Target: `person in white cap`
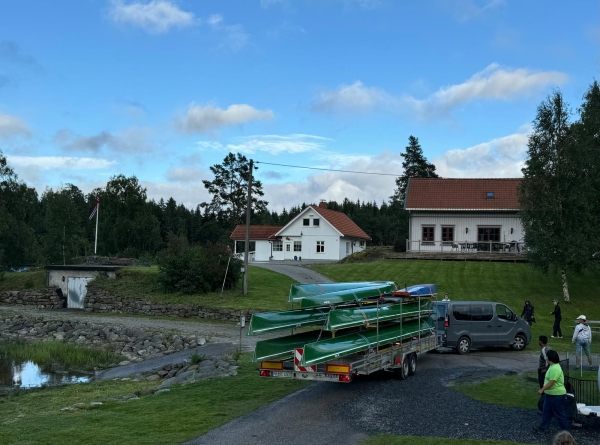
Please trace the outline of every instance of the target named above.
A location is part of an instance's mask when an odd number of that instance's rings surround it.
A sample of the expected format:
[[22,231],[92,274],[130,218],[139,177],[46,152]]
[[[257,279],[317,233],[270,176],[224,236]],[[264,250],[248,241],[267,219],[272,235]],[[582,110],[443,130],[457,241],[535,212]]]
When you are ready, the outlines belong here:
[[581,363],[582,351],[587,356],[590,370],[593,370],[592,363],[592,357],[590,351],[590,345],[592,338],[591,329],[587,323],[585,315],[580,315],[576,320],[578,323],[574,331],[572,342],[576,344],[576,358],[577,368],[581,368],[582,364]]

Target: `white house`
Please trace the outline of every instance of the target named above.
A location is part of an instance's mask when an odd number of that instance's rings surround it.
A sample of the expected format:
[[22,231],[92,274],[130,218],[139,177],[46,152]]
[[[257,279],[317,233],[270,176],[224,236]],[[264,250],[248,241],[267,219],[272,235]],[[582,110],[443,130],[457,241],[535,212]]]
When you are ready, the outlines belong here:
[[409,238],[407,242],[407,251],[465,251],[520,252],[522,247],[523,229],[519,215],[518,189],[521,179],[452,179],[410,178],[404,206],[409,213]]
[[[284,260],[339,260],[355,252],[364,250],[367,241],[372,239],[361,229],[344,213],[327,209],[326,202],[321,202],[318,206],[312,205],[307,207],[284,227],[272,226],[250,226],[250,241],[255,242],[254,261]],[[240,225],[235,228],[230,237],[234,242],[234,253],[237,253],[237,242],[245,239],[245,226]]]

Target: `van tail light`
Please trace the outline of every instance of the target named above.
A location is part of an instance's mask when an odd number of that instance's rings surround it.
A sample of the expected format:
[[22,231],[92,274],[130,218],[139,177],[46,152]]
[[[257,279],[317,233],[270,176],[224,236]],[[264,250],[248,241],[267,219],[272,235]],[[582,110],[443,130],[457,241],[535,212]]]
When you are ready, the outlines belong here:
[[446,312],[444,325],[446,328],[449,327],[449,314],[447,313]]

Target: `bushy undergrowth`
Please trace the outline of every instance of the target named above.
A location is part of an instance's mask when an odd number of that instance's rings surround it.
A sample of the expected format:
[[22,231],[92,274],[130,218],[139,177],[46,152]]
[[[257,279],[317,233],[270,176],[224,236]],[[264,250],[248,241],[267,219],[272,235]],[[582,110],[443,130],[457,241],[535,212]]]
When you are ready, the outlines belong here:
[[17,361],[32,361],[46,371],[59,370],[70,370],[93,371],[95,367],[104,368],[111,364],[124,360],[122,356],[116,354],[110,349],[103,350],[80,347],[70,343],[55,341],[30,343],[22,340],[13,340],[0,343],[0,358],[8,358]]
[[238,259],[232,257],[225,244],[209,244],[202,246],[190,246],[185,237],[171,237],[167,248],[159,253],[157,260],[159,268],[159,282],[167,292],[180,292],[188,294],[213,292],[221,289],[225,280],[224,289],[231,289],[235,287],[241,275],[241,268],[242,262]]

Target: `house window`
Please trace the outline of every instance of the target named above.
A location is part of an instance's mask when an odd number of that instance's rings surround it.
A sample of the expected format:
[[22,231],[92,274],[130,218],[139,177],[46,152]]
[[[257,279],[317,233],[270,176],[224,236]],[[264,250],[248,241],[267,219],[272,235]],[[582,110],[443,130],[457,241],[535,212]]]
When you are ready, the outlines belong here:
[[302,242],[300,241],[294,241],[294,252],[301,252],[302,250]]
[[308,218],[304,218],[303,221],[303,226],[309,226],[310,224],[310,219]]
[[286,252],[290,252],[291,250],[291,244],[287,243],[286,246]]
[[313,226],[319,226],[320,221],[318,220],[320,219],[316,218],[314,219],[313,220]]
[[454,240],[454,227],[452,226],[442,226],[441,231],[442,229],[442,242],[447,244],[451,244]]
[[282,241],[273,241],[273,251],[276,252],[282,252],[283,250],[283,245]]
[[324,253],[324,241],[317,241],[316,244],[316,252],[319,253]]
[[422,241],[425,242],[429,242],[433,243],[434,241],[434,226],[423,226],[422,229]]
[[360,247],[364,247],[365,245],[365,241],[360,241]]
[[478,241],[485,241],[500,242],[500,227],[478,227]]

